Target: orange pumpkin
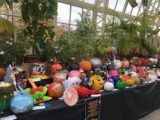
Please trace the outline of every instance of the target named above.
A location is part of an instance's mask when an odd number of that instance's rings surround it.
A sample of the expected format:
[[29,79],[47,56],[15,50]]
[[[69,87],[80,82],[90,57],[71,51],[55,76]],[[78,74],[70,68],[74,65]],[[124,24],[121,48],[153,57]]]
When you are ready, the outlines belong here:
[[52,66],[52,73],[54,74],[61,70],[62,68],[62,67],[59,63],[56,57],[54,60],[54,62]]
[[128,68],[129,66],[129,61],[128,60],[125,60],[121,61],[121,67],[124,68]]
[[50,97],[57,98],[62,96],[64,91],[64,89],[62,85],[62,84],[54,82],[50,84],[48,88],[48,94]]
[[129,86],[133,86],[136,82],[135,79],[129,78],[131,79],[126,79],[125,83]]
[[5,75],[5,72],[3,68],[0,68],[0,80],[2,80]]
[[81,80],[82,79],[86,77],[87,76],[85,72],[82,72],[80,75]]
[[83,61],[79,63],[79,67],[81,68],[85,71],[87,71],[91,70],[92,65],[91,64],[89,61]]

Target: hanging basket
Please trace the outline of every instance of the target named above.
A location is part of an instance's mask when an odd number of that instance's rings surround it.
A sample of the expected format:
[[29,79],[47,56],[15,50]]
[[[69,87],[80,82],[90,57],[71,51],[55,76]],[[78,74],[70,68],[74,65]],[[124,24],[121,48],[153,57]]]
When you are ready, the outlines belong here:
[[138,5],[136,1],[137,0],[128,0],[128,1],[132,7],[136,7]]

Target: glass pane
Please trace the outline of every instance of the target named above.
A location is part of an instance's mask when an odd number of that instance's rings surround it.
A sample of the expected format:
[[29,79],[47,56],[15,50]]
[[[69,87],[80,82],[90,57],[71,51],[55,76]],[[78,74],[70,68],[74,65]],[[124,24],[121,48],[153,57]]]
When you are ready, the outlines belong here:
[[92,20],[93,12],[92,10],[83,9],[84,12],[87,12],[88,10],[88,15],[91,20]]
[[97,26],[102,27],[103,19],[103,13],[98,13],[97,16]]
[[11,14],[11,10],[8,9],[10,8],[6,5],[4,5],[0,7],[0,13]]
[[65,23],[69,23],[69,19],[70,9],[70,5],[69,5],[62,3],[58,3],[58,14],[57,19],[58,17],[57,21],[60,22]]
[[21,5],[22,4],[13,4],[14,8],[13,7],[13,12],[14,16],[21,16],[21,7],[20,9]]
[[70,29],[73,33],[76,29],[78,27],[75,25],[71,25],[70,28]]
[[138,14],[139,15],[143,13],[143,7],[142,5]]
[[152,2],[150,3],[155,3],[156,1],[157,0],[152,0]]
[[152,11],[153,8],[152,4],[149,8],[149,11]]
[[132,9],[131,5],[128,3],[127,6],[125,14],[126,12],[126,14],[130,14],[130,13]]
[[142,2],[142,0],[136,0],[136,1],[139,6]]
[[84,2],[92,4],[96,3],[95,2],[95,0],[84,0]]
[[157,9],[159,4],[160,3],[155,3],[155,9]]
[[125,4],[126,0],[119,0],[116,7],[116,11],[122,12],[123,9]]
[[138,7],[134,7],[132,11],[131,15],[136,16],[137,16],[138,10],[139,12],[139,7],[137,6]]
[[81,21],[81,17],[80,14],[82,14],[82,8],[77,7],[73,6],[72,5],[71,14],[71,24],[76,24],[78,22],[76,21]]
[[160,32],[158,32],[158,36],[160,36]]
[[99,5],[99,7],[104,7],[104,2],[100,2]]
[[111,15],[107,15],[106,18],[106,23],[111,22],[113,18],[113,16]]
[[117,0],[109,0],[108,7],[108,8],[113,9],[114,9],[116,4]]

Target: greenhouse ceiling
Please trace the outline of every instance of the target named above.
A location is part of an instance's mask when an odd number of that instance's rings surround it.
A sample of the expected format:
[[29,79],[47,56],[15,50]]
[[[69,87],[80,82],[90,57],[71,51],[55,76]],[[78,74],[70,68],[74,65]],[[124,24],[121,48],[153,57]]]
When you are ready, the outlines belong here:
[[79,15],[79,13],[83,13],[83,11],[88,10],[90,11],[90,15],[92,20],[94,24],[96,24],[98,28],[102,28],[103,30],[103,27],[108,20],[108,19],[112,18],[113,15],[117,14],[123,18],[127,20],[128,19],[134,19],[138,16],[140,16],[143,12],[145,6],[147,11],[150,15],[154,15],[157,14],[160,9],[160,0],[58,0],[58,12],[57,21],[58,25],[64,25],[68,30],[68,27],[74,30],[76,27],[76,21],[81,19]]
[[[88,9],[99,12],[106,13],[110,13],[114,11],[115,11],[122,15],[136,16],[143,12],[143,8],[142,1],[148,1],[147,4],[148,9],[149,11],[153,11],[156,12],[160,10],[160,3],[159,5],[160,1],[160,0],[58,0],[60,2],[74,6],[80,7],[83,8]],[[131,5],[130,3],[131,3],[135,3]],[[130,1],[131,1],[131,2],[128,2]],[[135,1],[133,2],[132,1]]]
[[[145,7],[148,8],[144,10],[146,10],[152,15],[157,14],[160,9],[160,0],[58,0],[58,14],[59,15],[55,16],[55,25],[57,22],[57,25],[62,25],[66,28],[64,29],[70,29],[75,30],[76,28],[76,26],[77,20],[81,20],[81,18],[79,14],[82,14],[84,11],[89,10],[90,16],[91,19],[93,23],[97,25],[97,28],[102,28],[103,30],[103,27],[108,20],[108,19],[112,18],[115,13],[127,20],[128,19],[133,19],[142,14],[144,9],[144,4],[142,3],[147,3]],[[0,10],[0,15],[5,18],[6,18],[11,21],[15,24],[18,25],[22,25],[21,19],[20,16],[20,8],[18,4],[13,5],[15,6],[13,10],[12,11],[8,11],[8,8],[4,7],[1,7]]]

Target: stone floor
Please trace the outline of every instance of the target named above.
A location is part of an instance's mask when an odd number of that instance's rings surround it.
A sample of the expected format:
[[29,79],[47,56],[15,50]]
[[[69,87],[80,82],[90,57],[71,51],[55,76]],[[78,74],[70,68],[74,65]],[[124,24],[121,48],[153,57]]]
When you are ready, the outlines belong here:
[[144,117],[145,118],[139,119],[142,120],[160,120],[160,109],[159,109],[157,110],[156,110],[153,112]]

